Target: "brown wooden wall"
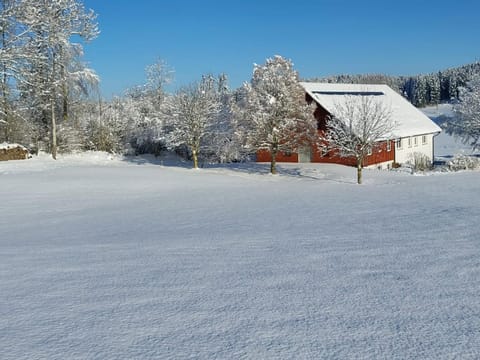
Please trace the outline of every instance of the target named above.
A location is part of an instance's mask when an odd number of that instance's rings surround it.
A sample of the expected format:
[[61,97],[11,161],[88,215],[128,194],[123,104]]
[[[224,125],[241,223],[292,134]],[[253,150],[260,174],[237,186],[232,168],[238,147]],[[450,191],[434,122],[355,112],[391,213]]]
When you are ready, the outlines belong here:
[[[338,152],[333,150],[325,153],[315,146],[312,146],[312,154],[311,163],[332,163],[350,166],[356,166],[356,159],[353,157],[341,157]],[[364,159],[364,166],[368,166],[381,163],[395,160],[394,145],[394,141],[390,139],[391,146],[390,151],[387,151],[387,141],[378,142],[376,147],[372,150],[372,154],[368,156]],[[276,162],[298,163],[298,154],[296,153],[286,154],[282,152],[279,152],[276,157]],[[267,150],[259,150],[256,155],[256,162],[271,162],[271,153]]]
[[390,151],[387,151],[387,141],[378,142],[376,147],[372,150],[372,154],[367,157],[364,162],[364,166],[367,166],[395,160],[395,144],[394,140],[388,140],[390,143]]
[[[297,163],[298,161],[298,154],[296,153],[286,154],[282,152],[278,152],[276,157],[276,161],[279,162],[288,162]],[[267,150],[259,150],[256,155],[256,161],[259,162],[271,162],[272,158],[271,153]]]

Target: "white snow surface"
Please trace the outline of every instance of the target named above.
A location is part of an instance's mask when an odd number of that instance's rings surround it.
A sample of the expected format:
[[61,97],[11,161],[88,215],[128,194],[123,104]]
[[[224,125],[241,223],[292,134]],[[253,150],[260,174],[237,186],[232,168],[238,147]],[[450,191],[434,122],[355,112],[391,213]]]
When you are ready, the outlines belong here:
[[429,106],[423,108],[419,108],[420,112],[421,111],[432,120],[435,120],[441,117],[454,117],[455,115],[454,111],[453,110],[453,105],[449,103],[443,103],[441,104]]
[[19,144],[13,143],[2,142],[1,144],[0,142],[0,149],[8,149],[17,148],[19,147],[26,150],[27,149],[23,146]]
[[413,176],[399,172],[364,170],[365,185],[355,185],[355,168],[322,164],[281,164],[279,176],[268,175],[268,164],[213,166],[199,170],[161,165],[152,158],[126,159],[95,153],[73,157],[62,157],[56,162],[45,157],[0,163],[0,359],[334,359],[480,359],[480,205],[479,172],[437,173],[431,176]]

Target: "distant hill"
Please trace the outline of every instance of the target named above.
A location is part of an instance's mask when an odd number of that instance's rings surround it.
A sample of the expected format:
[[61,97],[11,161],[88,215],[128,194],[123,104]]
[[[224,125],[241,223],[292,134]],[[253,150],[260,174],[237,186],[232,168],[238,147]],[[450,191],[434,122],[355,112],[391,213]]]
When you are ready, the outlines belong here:
[[339,75],[331,76],[324,78],[316,78],[306,79],[306,81],[315,81],[335,83],[353,83],[376,84],[384,84],[388,85],[408,99],[413,104],[418,107],[423,107],[429,105],[433,105],[458,99],[459,95],[459,88],[465,85],[471,78],[475,74],[480,74],[480,62],[476,62],[469,64],[433,73],[410,76],[392,76],[384,74]]

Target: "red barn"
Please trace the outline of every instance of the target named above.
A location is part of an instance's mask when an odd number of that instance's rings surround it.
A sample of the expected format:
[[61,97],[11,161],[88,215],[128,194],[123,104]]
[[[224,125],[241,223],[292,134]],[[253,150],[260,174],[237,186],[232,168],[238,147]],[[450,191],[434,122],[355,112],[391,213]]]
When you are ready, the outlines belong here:
[[[307,103],[315,103],[315,110],[313,114],[318,123],[318,132],[326,132],[326,123],[328,118],[335,115],[335,109],[337,105],[347,101],[352,96],[374,96],[391,109],[392,113],[391,119],[396,125],[393,136],[378,142],[374,150],[364,160],[364,166],[372,166],[384,168],[390,167],[393,162],[402,163],[413,162],[417,153],[428,158],[433,163],[434,138],[442,129],[404,98],[386,85],[348,84],[314,83],[304,82],[300,84],[305,90]],[[299,162],[332,163],[355,166],[357,161],[352,157],[341,157],[337,151],[324,152],[315,146],[301,148],[295,153],[278,153],[276,160],[280,162]],[[271,154],[267,151],[258,151],[257,156],[257,162],[271,162]]]

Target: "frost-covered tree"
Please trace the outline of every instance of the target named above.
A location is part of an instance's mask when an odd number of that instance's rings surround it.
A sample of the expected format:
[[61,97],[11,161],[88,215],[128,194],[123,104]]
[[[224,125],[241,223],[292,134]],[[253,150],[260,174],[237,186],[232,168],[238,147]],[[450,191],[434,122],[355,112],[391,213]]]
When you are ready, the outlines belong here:
[[214,131],[219,114],[221,110],[221,102],[217,94],[211,86],[210,78],[204,78],[201,82],[192,84],[179,90],[172,96],[166,99],[164,108],[165,118],[165,142],[170,149],[176,149],[181,146],[186,146],[191,155],[193,160],[193,167],[198,169],[198,159],[201,152],[205,145],[205,139]]
[[92,69],[87,68],[81,60],[83,55],[83,44],[98,34],[97,26],[94,13],[85,9],[81,0],[0,0],[0,141],[17,141],[38,149],[39,145],[48,150],[55,156],[57,145],[57,125],[59,125],[58,140],[63,150],[83,147],[83,138],[80,112],[84,110],[83,104],[89,100],[88,95],[97,88],[98,78]]
[[160,141],[163,123],[163,108],[164,102],[168,95],[166,92],[165,87],[173,81],[174,71],[165,61],[159,59],[154,63],[145,67],[146,81],[144,84],[128,89],[123,99],[123,106],[128,118],[128,142],[136,154],[152,153],[158,155],[165,145]]
[[160,104],[163,102],[165,95],[165,87],[170,84],[171,84],[174,78],[174,69],[168,65],[165,61],[161,59],[157,59],[157,61],[152,64],[148,65],[145,70],[147,82],[145,87],[147,92],[152,96],[156,104]]
[[416,79],[415,84],[413,98],[413,103],[415,106],[422,107],[426,105],[428,101],[427,100],[427,93],[428,89],[426,77],[422,76],[420,76]]
[[68,110],[67,106],[71,83],[75,83],[80,88],[87,83],[93,83],[98,80],[92,70],[85,68],[78,59],[82,54],[82,44],[74,42],[75,38],[80,38],[86,41],[94,39],[98,34],[96,16],[92,10],[87,11],[82,2],[75,0],[25,0],[28,15],[25,22],[31,30],[29,47],[35,49],[38,57],[31,62],[27,79],[29,84],[28,89],[31,97],[35,98],[36,106],[40,107],[44,118],[48,117],[50,133],[50,149],[53,158],[56,158],[57,148],[57,124],[60,117],[67,117]]
[[241,126],[245,133],[246,145],[254,151],[267,150],[271,153],[271,164],[270,169],[272,174],[276,174],[276,157],[279,152],[286,152],[295,151],[300,145],[311,143],[317,134],[317,123],[311,114],[311,110],[305,102],[304,91],[300,86],[297,72],[293,69],[293,65],[291,61],[280,56],[276,56],[267,60],[264,65],[255,65],[251,82],[244,85],[241,96],[243,112],[243,122]]
[[457,116],[447,123],[447,132],[455,135],[461,138],[466,143],[470,145],[474,149],[480,149],[480,75],[476,75],[468,82],[466,87],[460,89],[460,102],[453,108]]
[[204,138],[203,154],[203,158],[209,161],[222,163],[243,160],[245,156],[242,148],[242,144],[238,135],[234,108],[234,94],[230,89],[228,85],[228,79],[226,74],[222,74],[215,76],[210,74],[202,76],[202,81],[206,90],[209,91],[212,97],[218,99],[220,107],[209,131]]
[[9,141],[10,125],[12,120],[11,117],[11,100],[10,95],[11,91],[10,78],[12,77],[11,70],[13,66],[14,52],[15,46],[13,38],[15,37],[15,32],[14,28],[16,24],[14,19],[15,15],[15,7],[12,0],[0,0],[0,72],[1,70],[0,83],[1,98],[0,109],[0,129],[3,129],[2,133],[4,141]]
[[435,76],[435,74],[431,74],[433,75],[427,77],[427,103],[430,104],[438,104],[440,101],[440,78],[439,76]]
[[340,156],[347,157],[355,157],[357,166],[357,180],[358,184],[362,184],[362,172],[364,160],[368,154],[376,150],[379,140],[385,139],[392,135],[395,125],[392,121],[391,116],[391,109],[383,103],[375,96],[354,95],[349,97],[344,101],[335,105],[334,116],[327,120],[327,131],[325,135],[325,139],[331,149],[338,152]]
[[24,0],[0,0],[0,141],[24,142],[26,138],[26,134],[30,129],[21,112],[21,108],[17,93],[18,84],[23,78],[23,73],[27,59],[35,59],[39,57],[26,45],[30,29],[24,22],[27,17],[26,5]]
[[128,105],[126,106],[124,100],[117,97],[115,97],[107,103],[100,99],[97,103],[88,103],[84,105],[85,109],[82,112],[82,117],[85,136],[85,149],[90,150],[103,151],[113,153],[121,153],[125,150],[128,131],[128,126],[130,117]]

